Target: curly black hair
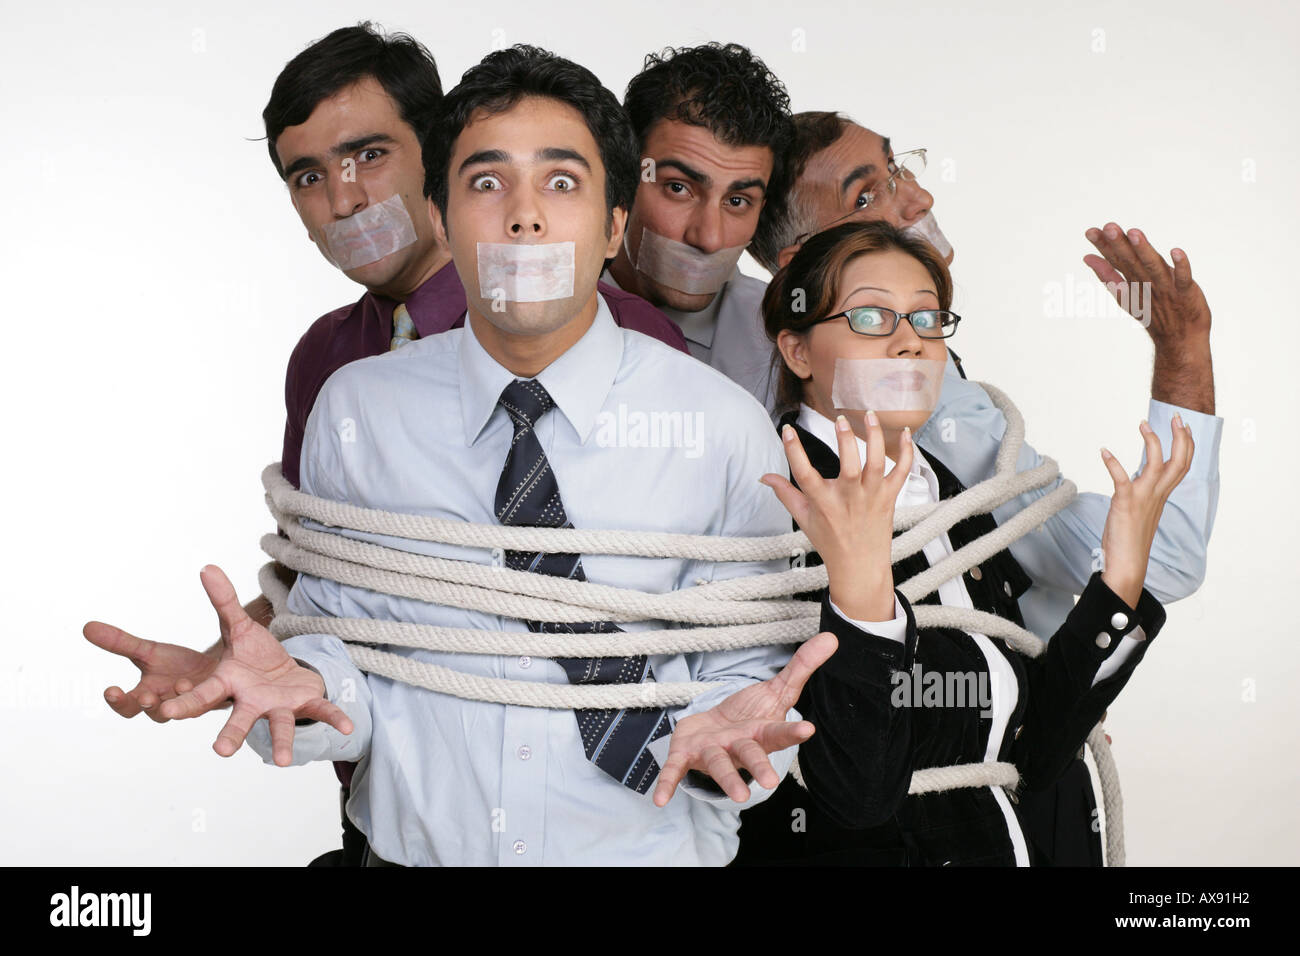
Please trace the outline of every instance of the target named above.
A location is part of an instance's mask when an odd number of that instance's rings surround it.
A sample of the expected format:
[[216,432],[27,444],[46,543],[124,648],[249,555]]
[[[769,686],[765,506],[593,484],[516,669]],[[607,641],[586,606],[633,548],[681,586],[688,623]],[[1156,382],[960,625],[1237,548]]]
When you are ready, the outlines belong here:
[[424,141],[425,195],[433,200],[445,219],[451,159],[457,139],[478,109],[494,114],[510,109],[525,96],[543,96],[574,107],[582,115],[597,146],[605,169],[607,210],[632,208],[639,174],[637,142],[627,115],[615,96],[588,69],[546,50],[520,43],[510,48],[490,53],[464,73],[460,83],[445,96],[438,121]]
[[630,81],[623,100],[641,147],[651,129],[659,120],[668,119],[706,128],[721,142],[728,145],[769,147],[773,155],[773,168],[760,219],[760,232],[766,219],[782,215],[788,187],[787,155],[794,133],[787,89],[757,56],[744,46],[713,42],[694,47],[670,48],[646,56],[642,72]]
[[282,180],[285,174],[276,149],[277,140],[285,128],[306,122],[319,103],[366,77],[374,77],[396,104],[402,119],[421,138],[433,121],[442,98],[441,80],[433,57],[424,46],[405,33],[385,34],[367,21],[354,26],[336,29],[292,58],[277,77],[263,115],[270,158]]

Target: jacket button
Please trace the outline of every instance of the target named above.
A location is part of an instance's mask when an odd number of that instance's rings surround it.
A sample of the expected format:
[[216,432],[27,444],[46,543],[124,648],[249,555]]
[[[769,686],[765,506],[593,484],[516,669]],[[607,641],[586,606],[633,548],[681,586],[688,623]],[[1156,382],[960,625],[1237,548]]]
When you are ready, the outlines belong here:
[[1004,592],[1009,599],[1013,596],[1013,590],[1011,584],[1008,582],[1004,582],[1003,588]]
[[1123,631],[1128,625],[1128,616],[1122,612],[1116,612],[1111,619],[1111,626],[1118,631]]
[[1097,635],[1095,642],[1098,647],[1104,649],[1109,647],[1111,643],[1111,637],[1109,633],[1103,632]]
[[982,580],[982,570],[978,565],[969,569],[969,574],[973,580],[978,581]]

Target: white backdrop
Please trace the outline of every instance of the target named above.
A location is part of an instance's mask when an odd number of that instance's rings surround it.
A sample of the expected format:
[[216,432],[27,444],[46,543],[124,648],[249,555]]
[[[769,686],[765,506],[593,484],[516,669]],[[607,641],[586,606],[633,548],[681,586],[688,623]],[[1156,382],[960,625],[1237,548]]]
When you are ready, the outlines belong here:
[[[1027,416],[1030,440],[1087,491],[1111,487],[1096,451],[1104,443],[1135,467],[1153,350],[1142,329],[1091,295],[1084,228],[1111,220],[1143,228],[1161,251],[1183,246],[1213,309],[1218,412],[1224,417],[1221,502],[1203,590],[1169,609],[1169,624],[1108,718],[1123,785],[1131,864],[1276,864],[1297,862],[1298,633],[1291,604],[1298,590],[1294,355],[1300,338],[1287,301],[1299,250],[1289,219],[1297,211],[1297,8],[1284,2],[1101,4],[1051,13],[1035,3],[662,3],[270,4],[231,0],[180,5],[47,3],[6,9],[0,52],[5,148],[0,153],[5,228],[0,233],[0,279],[9,330],[3,356],[5,551],[0,753],[10,782],[0,792],[0,862],[49,864],[300,864],[338,843],[337,788],[329,765],[275,770],[246,750],[225,761],[210,749],[224,716],[164,725],[116,717],[100,697],[108,684],[134,685],[135,668],[88,645],[79,632],[86,619],[103,619],[149,637],[207,646],[217,626],[196,574],[209,561],[227,569],[244,601],[256,595],[257,539],[269,527],[257,475],[281,451],[283,372],[291,347],[315,317],[361,294],[310,246],[267,156],[259,117],[277,71],[311,40],[364,18],[414,34],[435,53],[446,88],[494,45],[534,42],[588,65],[619,95],[649,49],[718,40],[748,44],[786,81],[796,109],[838,109],[893,139],[896,149],[928,146],[936,214],[956,249],[957,310],[967,317],[956,345],[972,375],[1008,390]],[[1065,293],[1065,316],[1049,314],[1051,293]]]

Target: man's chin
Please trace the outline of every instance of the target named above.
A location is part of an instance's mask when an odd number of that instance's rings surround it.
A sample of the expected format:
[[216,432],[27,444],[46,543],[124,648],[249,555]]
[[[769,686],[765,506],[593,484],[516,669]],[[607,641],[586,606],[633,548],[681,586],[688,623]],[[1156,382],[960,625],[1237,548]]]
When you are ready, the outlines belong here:
[[565,299],[523,303],[507,302],[504,309],[499,307],[494,309],[491,300],[482,302],[482,315],[497,331],[514,336],[538,336],[550,334],[567,325],[576,315],[574,299]]
[[403,255],[404,250],[399,250],[368,264],[351,269],[342,271],[347,278],[370,289],[382,288],[396,279],[406,265],[406,261]]
[[718,293],[691,294],[665,286],[646,276],[642,273],[638,273],[645,292],[644,297],[657,307],[667,308],[686,313],[700,312],[709,307]]

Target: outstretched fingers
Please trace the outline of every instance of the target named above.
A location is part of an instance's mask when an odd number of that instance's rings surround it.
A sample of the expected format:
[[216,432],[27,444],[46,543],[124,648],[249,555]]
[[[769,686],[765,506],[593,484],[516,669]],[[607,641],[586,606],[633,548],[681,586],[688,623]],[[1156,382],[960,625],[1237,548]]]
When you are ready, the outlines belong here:
[[838,647],[838,641],[834,634],[827,632],[820,632],[802,644],[774,680],[779,688],[779,708],[784,711],[794,706],[801,694],[805,685],[812,674],[834,654]]
[[787,459],[790,466],[792,479],[804,490],[820,486],[823,481],[819,473],[811,464],[797,434],[792,426],[786,425],[782,428],[781,435]]
[[1114,483],[1114,496],[1119,497],[1128,493],[1131,485],[1131,480],[1119,462],[1109,450],[1103,447],[1101,451],[1103,462]]
[[1179,248],[1175,248],[1170,252],[1173,263],[1174,286],[1177,292],[1182,293],[1188,291],[1194,284],[1190,263],[1185,251]]
[[242,745],[257,720],[263,716],[257,707],[236,701],[231,714],[214,744],[213,749],[220,755],[226,757],[232,756]]
[[207,565],[200,572],[201,582],[218,616],[223,637],[228,637],[236,627],[246,621],[251,620],[240,604],[234,587],[221,569],[214,565]]
[[681,750],[671,751],[660,771],[653,800],[656,806],[663,807],[672,799],[678,785],[684,777],[689,768],[689,761],[685,753]]
[[205,679],[198,685],[176,697],[163,702],[159,708],[159,716],[166,720],[191,718],[199,716],[223,704],[230,696],[229,688],[223,680],[214,675]]
[[324,698],[317,698],[309,701],[298,709],[298,716],[326,723],[332,726],[342,734],[347,735],[351,734],[354,728],[352,721],[341,708]]
[[854,481],[858,480],[863,470],[863,466],[858,449],[856,437],[845,415],[838,415],[835,420],[835,426],[840,466],[840,477],[845,480]]
[[780,780],[768,757],[767,753],[757,741],[746,736],[733,744],[731,750],[734,759],[749,772],[758,784],[767,789],[773,789],[779,784]]
[[807,515],[810,507],[807,497],[784,476],[773,473],[767,473],[758,480],[773,490],[780,502],[791,516],[801,527],[807,525]]
[[1162,476],[1163,480],[1157,487],[1157,491],[1163,496],[1170,494],[1189,472],[1194,456],[1194,442],[1190,426],[1183,423],[1180,416],[1175,416],[1172,426],[1173,433],[1171,455]]

